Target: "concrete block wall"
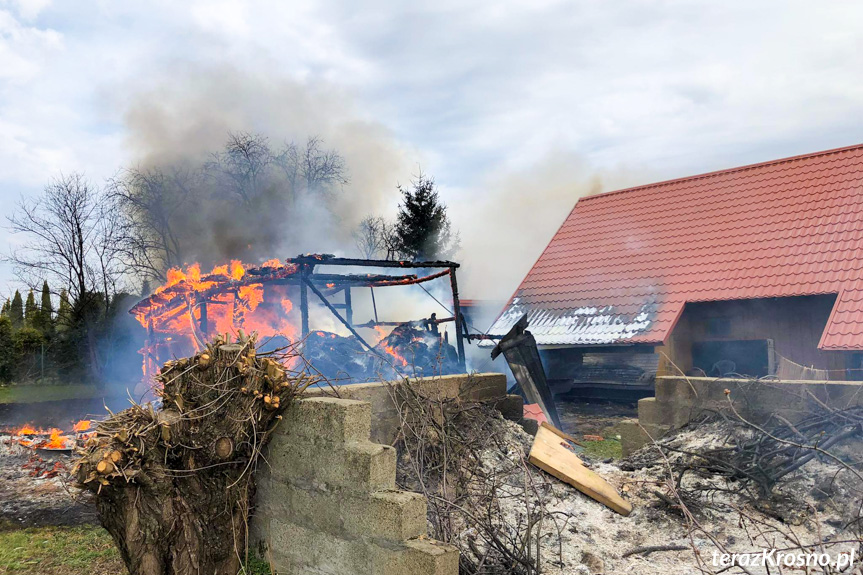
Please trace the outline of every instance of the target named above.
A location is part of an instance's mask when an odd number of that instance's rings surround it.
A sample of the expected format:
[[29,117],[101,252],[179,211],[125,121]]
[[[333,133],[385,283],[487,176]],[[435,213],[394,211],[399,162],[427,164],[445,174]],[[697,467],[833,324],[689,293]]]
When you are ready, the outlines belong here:
[[506,394],[506,378],[498,374],[448,376],[402,382],[374,383],[316,389],[290,407],[273,434],[265,454],[266,464],[258,468],[256,506],[250,526],[251,543],[264,545],[276,571],[283,575],[456,575],[458,571],[458,549],[427,538],[427,503],[423,495],[396,490],[396,451],[391,445],[400,427],[399,409],[401,386],[409,384],[427,396],[493,403],[506,418],[518,420],[522,417],[522,398]]
[[[459,398],[465,401],[493,402],[505,417],[514,421],[520,421],[523,416],[521,396],[507,395],[506,375],[491,373],[481,374],[460,374],[429,378],[409,379],[409,385],[421,394],[438,399],[448,399]],[[318,388],[307,391],[307,397],[338,397],[362,401],[370,403],[372,416],[371,440],[385,444],[393,444],[400,426],[400,405],[403,400],[399,392],[405,381],[379,382]]]
[[395,448],[370,441],[372,411],[369,402],[325,397],[297,400],[285,413],[283,424],[273,436],[266,452],[267,465],[258,470],[256,507],[250,528],[253,542],[264,542],[276,572],[285,575],[458,575],[458,552],[456,548],[426,538],[426,501],[423,495],[396,490],[396,455]]
[[819,402],[839,409],[863,404],[863,382],[780,380],[753,380],[671,376],[656,377],[655,397],[641,399],[638,403],[638,419],[628,420],[618,424],[624,457],[654,439],[658,439],[671,430],[680,428],[707,411],[730,411],[729,398],[740,415],[756,423],[762,423],[775,413],[794,422],[816,409]]

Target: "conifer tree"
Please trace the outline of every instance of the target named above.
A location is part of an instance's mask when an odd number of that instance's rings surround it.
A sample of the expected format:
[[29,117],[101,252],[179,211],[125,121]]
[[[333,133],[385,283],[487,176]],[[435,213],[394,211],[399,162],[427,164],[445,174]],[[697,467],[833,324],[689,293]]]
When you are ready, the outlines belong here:
[[56,320],[56,325],[58,330],[68,329],[71,324],[71,316],[72,310],[67,291],[64,288],[60,293],[60,300]]
[[32,288],[28,293],[24,309],[24,317],[26,326],[34,328],[38,328],[41,320],[38,306],[36,304],[35,298]]
[[411,187],[397,187],[402,195],[396,226],[396,233],[399,251],[403,257],[415,260],[446,259],[452,257],[459,248],[460,241],[457,233],[453,233],[446,211],[446,206],[441,202],[433,179],[420,173],[417,180],[411,182]]
[[41,303],[39,313],[40,323],[39,327],[46,335],[53,331],[53,307],[49,287],[47,281],[44,280],[41,295]]
[[17,329],[23,326],[24,318],[24,310],[22,297],[19,291],[17,289],[10,305],[9,315],[13,328]]
[[[7,383],[11,381],[13,377],[13,370],[15,355],[12,323],[8,315],[3,315],[0,319],[0,382]],[[8,312],[10,305],[8,300],[3,307]]]
[[0,309],[0,317],[9,317],[9,313],[11,308],[11,304],[9,299],[7,298],[4,303],[2,307],[2,309]]

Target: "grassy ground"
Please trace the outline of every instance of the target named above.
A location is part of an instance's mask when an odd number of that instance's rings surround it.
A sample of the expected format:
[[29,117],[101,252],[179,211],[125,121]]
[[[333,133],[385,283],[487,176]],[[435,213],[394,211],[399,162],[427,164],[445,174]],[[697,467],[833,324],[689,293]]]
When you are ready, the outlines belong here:
[[0,404],[19,403],[31,403],[49,401],[61,401],[75,399],[84,399],[97,398],[104,395],[93,386],[87,385],[13,385],[11,386],[0,386]]
[[622,449],[620,440],[615,438],[606,438],[601,441],[583,441],[585,452],[597,459],[605,459],[609,458],[620,459],[622,456]]
[[[4,530],[0,529],[0,575],[126,575],[127,571],[109,534],[99,526],[81,526],[77,527],[50,527]],[[271,571],[267,562],[257,557],[251,557],[248,566],[238,575],[270,575]]]
[[47,527],[0,531],[0,575],[78,575],[82,574],[99,575],[126,575],[126,570],[109,534],[102,527],[90,526],[79,527]]

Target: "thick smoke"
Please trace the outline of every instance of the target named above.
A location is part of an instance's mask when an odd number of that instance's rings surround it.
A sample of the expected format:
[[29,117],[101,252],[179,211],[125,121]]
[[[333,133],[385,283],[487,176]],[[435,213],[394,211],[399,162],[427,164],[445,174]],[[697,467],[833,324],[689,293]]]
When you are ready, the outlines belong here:
[[[351,234],[359,220],[368,214],[392,209],[396,182],[408,178],[411,164],[402,148],[382,124],[363,118],[353,107],[348,95],[328,85],[307,85],[290,80],[263,76],[229,67],[202,70],[192,65],[179,70],[177,77],[147,85],[129,104],[125,117],[128,133],[126,140],[134,167],[167,171],[192,169],[212,160],[211,154],[223,149],[229,134],[242,132],[265,135],[274,151],[291,142],[302,148],[310,137],[319,137],[321,149],[335,151],[343,157],[349,182],[334,186],[329,195],[298,194],[287,211],[279,203],[266,204],[280,209],[243,210],[229,204],[212,202],[205,197],[180,207],[196,232],[185,240],[191,243],[183,258],[207,265],[237,258],[252,262],[276,257],[283,258],[306,252],[352,253]],[[276,188],[270,192],[276,195],[283,192]]]
[[462,238],[463,270],[463,297],[499,301],[501,306],[512,294],[581,197],[650,181],[645,172],[625,169],[599,170],[594,168],[583,158],[574,154],[557,151],[549,154],[541,161],[523,170],[496,175],[486,178],[482,185],[483,193],[480,199],[465,204],[453,203],[451,210]]

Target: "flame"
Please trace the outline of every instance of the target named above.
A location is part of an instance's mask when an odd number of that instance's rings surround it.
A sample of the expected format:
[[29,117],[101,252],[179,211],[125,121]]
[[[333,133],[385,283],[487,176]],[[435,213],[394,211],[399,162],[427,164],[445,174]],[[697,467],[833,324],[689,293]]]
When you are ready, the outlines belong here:
[[40,433],[40,431],[28,424],[26,424],[16,431],[16,436],[21,436],[36,435]]
[[230,277],[237,281],[241,280],[245,274],[245,271],[241,262],[237,260],[232,260],[230,266]]
[[73,429],[74,432],[79,433],[84,432],[89,430],[91,426],[91,420],[81,420],[74,424]]
[[48,442],[44,446],[45,448],[50,449],[65,449],[69,440],[67,436],[62,435],[62,431],[53,427],[50,431],[50,436]]
[[[294,342],[299,330],[294,326],[299,323],[292,314],[293,306],[289,296],[289,286],[277,281],[290,277],[298,271],[298,266],[272,259],[259,266],[246,265],[237,259],[216,267],[206,274],[196,262],[183,269],[175,268],[168,271],[166,283],[155,290],[153,295],[134,306],[131,312],[148,331],[148,345],[139,351],[143,356],[142,372],[146,379],[157,372],[157,365],[169,357],[195,353],[202,341],[217,333],[235,333],[241,328],[247,332],[257,331],[262,337],[282,336]],[[206,323],[202,320],[206,309]]]
[[252,284],[247,286],[243,286],[238,289],[238,296],[245,301],[249,310],[254,311],[263,300],[263,284]]
[[408,361],[404,357],[398,353],[394,347],[390,345],[384,347],[387,354],[391,355],[395,359],[396,363],[402,367],[408,366]]

